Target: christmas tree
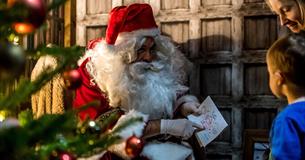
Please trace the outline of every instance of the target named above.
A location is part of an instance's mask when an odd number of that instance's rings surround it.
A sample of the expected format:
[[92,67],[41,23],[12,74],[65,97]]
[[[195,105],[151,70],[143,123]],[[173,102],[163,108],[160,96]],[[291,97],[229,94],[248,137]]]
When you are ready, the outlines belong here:
[[[84,47],[76,46],[65,48],[54,45],[50,48],[43,44],[36,48],[26,50],[17,42],[20,37],[35,33],[33,32],[44,27],[44,23],[48,12],[64,4],[66,0],[53,0],[50,4],[46,4],[44,0],[0,0],[0,80],[8,82],[18,78],[18,86],[11,94],[0,93],[0,149],[1,159],[74,159],[77,157],[88,157],[106,150],[106,148],[120,140],[120,137],[116,133],[122,130],[132,123],[142,120],[137,118],[131,119],[122,124],[109,132],[108,130],[114,120],[118,118],[119,114],[115,112],[98,121],[88,120],[80,122],[76,116],[78,111],[74,110],[69,110],[62,114],[43,115],[37,119],[33,118],[30,110],[25,110],[23,103],[29,101],[31,96],[47,83],[57,74],[65,72],[65,79],[69,88],[76,88],[80,80],[78,76],[73,73],[76,63],[84,51]],[[23,78],[21,72],[28,57],[35,59],[45,55],[50,55],[60,59],[60,63],[53,69],[47,69],[42,73],[33,81]],[[130,141],[134,141],[133,136]]]

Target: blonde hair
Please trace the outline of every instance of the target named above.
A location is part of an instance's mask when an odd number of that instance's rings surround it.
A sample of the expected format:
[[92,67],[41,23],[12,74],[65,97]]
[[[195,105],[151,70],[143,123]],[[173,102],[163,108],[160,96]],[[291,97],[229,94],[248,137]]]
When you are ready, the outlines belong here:
[[303,30],[305,30],[305,22],[304,24],[305,20],[304,17],[305,19],[305,1],[303,0],[295,0],[299,7],[301,16],[302,22],[301,22]]
[[305,65],[305,37],[303,32],[299,33],[296,33],[290,34],[284,37],[279,39],[271,46],[267,52],[267,57],[272,61],[269,61],[273,67],[277,68],[278,69],[285,75],[288,80],[298,86],[303,87],[305,88],[305,75],[303,69],[304,71]]
[[[294,0],[297,4],[299,8],[300,12],[301,18],[302,29],[305,30],[305,0]],[[270,3],[269,1],[271,0],[265,0],[266,4],[268,5],[271,10],[272,10],[272,8]]]

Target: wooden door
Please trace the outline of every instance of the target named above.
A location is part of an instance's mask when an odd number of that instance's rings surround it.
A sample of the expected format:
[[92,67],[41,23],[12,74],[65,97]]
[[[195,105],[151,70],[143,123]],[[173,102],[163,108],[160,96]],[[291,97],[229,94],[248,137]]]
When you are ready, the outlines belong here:
[[270,12],[268,7],[263,0],[111,0],[77,0],[76,43],[83,46],[91,39],[103,36],[104,37],[106,29],[108,17],[108,12],[114,7],[120,5],[127,5],[134,2],[143,3],[148,3],[152,5],[156,20],[162,33],[171,37],[185,54],[195,65],[193,72],[190,78],[191,93],[203,99],[208,95],[215,101],[229,125],[219,137],[206,147],[207,159],[232,159],[236,160],[243,159],[245,150],[244,149],[245,141],[244,132],[248,129],[263,129],[268,130],[278,110],[277,108],[284,104],[273,97],[268,86],[268,78],[265,60],[266,49],[275,41],[282,30],[279,26],[276,16]]

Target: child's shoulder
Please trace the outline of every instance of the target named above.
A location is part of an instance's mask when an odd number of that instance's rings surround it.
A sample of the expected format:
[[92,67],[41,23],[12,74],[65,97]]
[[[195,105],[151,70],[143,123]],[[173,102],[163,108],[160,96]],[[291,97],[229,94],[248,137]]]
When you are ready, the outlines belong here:
[[299,102],[287,105],[284,110],[280,113],[280,117],[283,118],[287,118],[296,119],[296,120],[300,118],[305,119],[305,101],[301,101],[303,102]]
[[305,101],[300,101],[302,102],[298,102],[291,104],[290,103],[287,107],[286,106],[287,110],[294,111],[304,111],[305,109]]

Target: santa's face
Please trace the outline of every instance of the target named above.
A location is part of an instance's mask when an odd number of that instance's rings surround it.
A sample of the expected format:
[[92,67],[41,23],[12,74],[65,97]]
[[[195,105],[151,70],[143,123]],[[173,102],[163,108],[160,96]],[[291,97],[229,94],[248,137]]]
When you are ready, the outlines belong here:
[[125,82],[120,83],[121,91],[119,92],[125,95],[121,97],[121,106],[128,110],[134,109],[142,112],[149,115],[151,119],[166,118],[171,117],[173,112],[174,102],[176,98],[176,92],[177,86],[169,64],[170,64],[165,54],[158,50],[154,38],[150,37],[145,37],[138,39],[136,46],[135,44],[134,53],[136,56],[135,60],[129,63],[125,63],[126,67],[123,73],[124,77],[128,77]]
[[155,50],[155,42],[153,38],[154,37],[144,37],[140,43],[140,48],[136,50],[137,57],[135,61],[136,62],[142,61],[147,62],[151,62],[156,59],[156,56],[153,51]]
[[98,57],[93,59],[97,74],[96,80],[101,89],[107,93],[110,103],[114,107],[120,107],[124,110],[130,110],[134,109],[150,116],[150,119],[168,118],[172,116],[177,92],[185,91],[186,87],[181,84],[181,79],[185,79],[183,74],[186,60],[171,42],[167,38],[160,36],[148,37],[150,36],[137,36],[133,37],[129,36],[124,39],[121,36],[120,41],[115,47],[114,50],[105,52],[105,48],[101,48],[97,53]]

